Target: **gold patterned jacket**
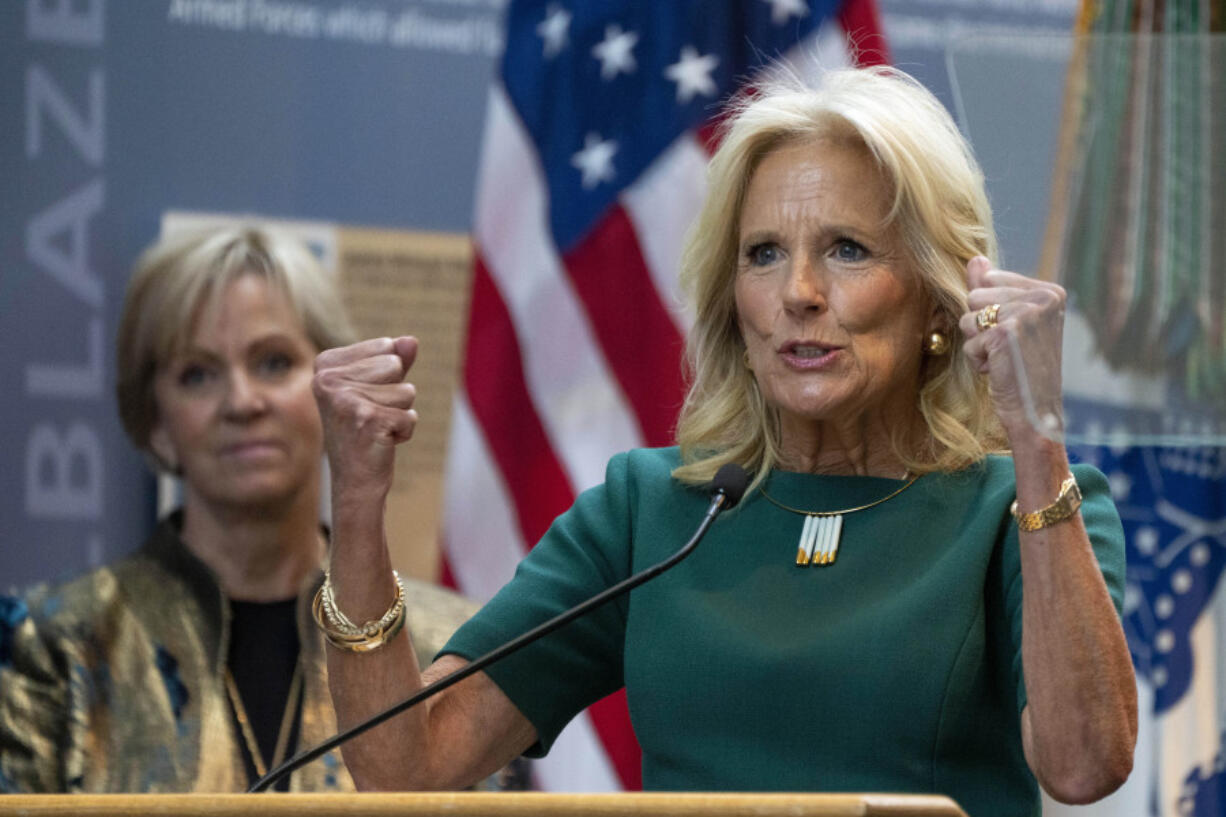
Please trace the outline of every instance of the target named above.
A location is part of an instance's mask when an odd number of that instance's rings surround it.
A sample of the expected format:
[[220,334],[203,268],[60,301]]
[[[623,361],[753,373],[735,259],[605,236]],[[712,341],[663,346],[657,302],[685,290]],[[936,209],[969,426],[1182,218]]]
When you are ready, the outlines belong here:
[[[160,524],[146,544],[131,556],[56,588],[38,587],[21,599],[0,597],[0,792],[220,792],[245,790],[247,783],[238,737],[231,717],[222,674],[229,641],[230,607],[211,571],[182,544],[174,517]],[[296,608],[305,679],[298,748],[312,746],[337,732],[328,690],[323,640],[311,618],[310,601],[323,576],[319,573],[301,591]],[[423,667],[475,608],[469,601],[440,587],[407,580],[407,623]],[[292,774],[290,791],[352,791],[354,786],[337,749]]]

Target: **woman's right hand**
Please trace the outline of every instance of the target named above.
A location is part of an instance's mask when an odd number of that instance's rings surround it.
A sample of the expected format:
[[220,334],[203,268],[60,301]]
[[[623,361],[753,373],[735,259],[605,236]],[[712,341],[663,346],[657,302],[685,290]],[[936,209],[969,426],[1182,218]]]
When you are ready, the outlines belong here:
[[376,338],[322,352],[316,357],[313,390],[320,413],[333,483],[334,497],[359,497],[384,499],[391,487],[394,471],[395,446],[410,439],[418,419],[413,406],[416,387],[404,380],[417,355],[418,341],[409,335],[395,338]]
[[[394,475],[395,446],[411,438],[416,422],[414,386],[403,381],[419,349],[415,337],[373,339],[323,352],[316,359],[313,386],[320,413],[332,472],[333,514],[331,574],[335,602],[352,620],[378,619],[394,600],[391,561],[385,542],[384,503]],[[420,706],[345,744],[341,752],[358,789],[449,789],[466,787],[494,773],[537,741],[535,728],[488,676],[478,672]],[[466,663],[463,658],[446,654],[422,675],[405,627],[391,642],[375,652],[358,654],[328,647],[328,680],[340,729],[348,728],[370,717]]]

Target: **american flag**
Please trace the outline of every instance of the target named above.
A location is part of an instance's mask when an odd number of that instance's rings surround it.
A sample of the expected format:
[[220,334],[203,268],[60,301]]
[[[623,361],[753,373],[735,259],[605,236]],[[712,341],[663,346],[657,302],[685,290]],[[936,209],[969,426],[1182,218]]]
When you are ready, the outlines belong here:
[[[857,45],[859,62],[883,62],[886,56],[873,0],[662,0],[513,1],[507,11],[505,56],[490,93],[476,198],[474,280],[461,390],[456,395],[446,489],[445,534],[451,581],[473,598],[487,599],[511,577],[516,563],[581,491],[601,482],[610,455],[633,447],[669,445],[684,389],[681,357],[687,318],[675,286],[681,245],[704,196],[706,164],[719,105],[764,62],[779,59],[797,47],[825,62],[848,62],[848,38]],[[601,702],[575,720],[536,769],[538,783],[545,789],[598,791],[641,788],[638,750],[621,693]]]

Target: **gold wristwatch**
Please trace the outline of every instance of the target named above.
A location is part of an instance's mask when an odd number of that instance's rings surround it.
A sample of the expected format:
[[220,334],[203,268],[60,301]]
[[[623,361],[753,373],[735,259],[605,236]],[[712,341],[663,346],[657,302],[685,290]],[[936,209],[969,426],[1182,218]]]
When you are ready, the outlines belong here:
[[1053,503],[1036,511],[1025,513],[1019,513],[1017,500],[1012,503],[1010,510],[1017,523],[1019,530],[1029,532],[1041,530],[1071,517],[1081,505],[1082,497],[1074,477],[1070,475],[1061,485],[1060,493]]

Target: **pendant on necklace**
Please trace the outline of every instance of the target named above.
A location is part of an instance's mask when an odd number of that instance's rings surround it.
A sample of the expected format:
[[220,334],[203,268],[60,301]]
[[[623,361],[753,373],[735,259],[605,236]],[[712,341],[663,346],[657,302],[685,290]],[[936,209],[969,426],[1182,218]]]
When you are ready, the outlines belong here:
[[837,556],[843,522],[843,514],[833,514],[821,516],[806,514],[799,541],[796,562],[797,566],[822,565],[832,564]]

